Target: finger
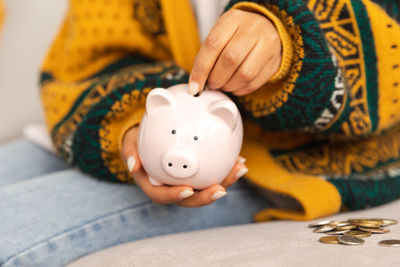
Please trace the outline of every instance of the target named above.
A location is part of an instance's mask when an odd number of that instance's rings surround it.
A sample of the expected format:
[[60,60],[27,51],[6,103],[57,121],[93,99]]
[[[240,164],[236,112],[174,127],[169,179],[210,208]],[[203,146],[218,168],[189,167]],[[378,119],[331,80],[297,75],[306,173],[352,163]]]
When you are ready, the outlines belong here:
[[134,178],[136,183],[143,191],[154,203],[161,204],[170,204],[179,202],[183,199],[190,197],[195,193],[192,188],[188,186],[153,186],[149,181],[147,174],[142,170],[141,170],[134,174]]
[[235,183],[244,175],[248,172],[248,169],[244,163],[239,162],[239,160],[238,160],[235,165],[230,172],[227,177],[221,184],[223,187],[227,188],[234,184]]
[[245,30],[241,30],[239,29],[232,38],[223,50],[218,58],[216,63],[210,73],[208,78],[207,85],[210,89],[217,89],[223,87],[233,74],[239,67],[245,59],[251,52],[257,43],[257,36],[249,36]]
[[211,70],[213,68],[216,61],[221,52],[232,37],[235,33],[238,27],[236,21],[232,19],[232,13],[228,12],[220,18],[217,23],[206,38],[200,49],[199,53],[196,57],[189,79],[189,93],[194,95],[203,90],[205,84]]
[[123,141],[121,151],[122,157],[125,161],[126,164],[129,171],[129,172],[134,173],[141,169],[142,166],[140,160],[137,149],[137,144],[138,126],[135,126],[127,131],[123,139]]
[[196,191],[194,195],[177,203],[178,206],[187,207],[198,207],[208,205],[220,198],[221,198],[226,195],[226,191],[224,187],[220,185],[213,185],[201,191]]
[[250,93],[258,89],[264,85],[278,70],[280,65],[280,58],[278,57],[274,57],[271,61],[267,63],[267,65],[262,71],[253,81],[241,88],[232,92],[234,95],[238,96],[242,96]]
[[227,82],[223,88],[223,90],[229,92],[233,92],[239,89],[244,87],[253,81],[257,77],[258,77],[262,70],[268,67],[268,62],[272,59],[274,54],[272,53],[271,49],[265,41],[259,41],[254,48],[241,65],[233,75],[232,75],[231,79]]

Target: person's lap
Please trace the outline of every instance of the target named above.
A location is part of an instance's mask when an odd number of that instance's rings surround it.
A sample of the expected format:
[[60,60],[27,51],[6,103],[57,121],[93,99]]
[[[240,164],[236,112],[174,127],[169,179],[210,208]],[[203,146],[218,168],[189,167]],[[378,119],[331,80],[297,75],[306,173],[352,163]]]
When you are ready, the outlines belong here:
[[[83,174],[71,168],[56,168],[51,173],[45,174],[49,169],[45,166],[43,172],[35,171],[36,177],[28,178],[30,160],[25,163],[26,175],[21,174],[15,183],[2,183],[2,180],[10,181],[13,167],[8,175],[3,166],[0,178],[0,184],[7,184],[0,187],[0,208],[1,212],[0,229],[0,265],[5,266],[61,266],[79,257],[104,248],[138,239],[165,234],[219,226],[247,223],[251,222],[254,213],[269,204],[243,183],[239,182],[230,189],[225,197],[208,206],[199,208],[181,208],[174,205],[157,205],[151,202],[137,186],[104,182]],[[8,150],[10,162],[17,160],[25,148],[22,144],[17,150]],[[41,148],[30,148],[31,157],[35,157]],[[55,156],[48,154],[49,163]],[[3,151],[0,147],[0,161],[3,156]],[[29,159],[29,154],[23,157]]]
[[45,150],[40,148],[36,145],[24,139],[21,139],[14,141],[0,147],[0,187],[5,185],[14,183],[34,177],[68,168],[67,164],[64,161]]

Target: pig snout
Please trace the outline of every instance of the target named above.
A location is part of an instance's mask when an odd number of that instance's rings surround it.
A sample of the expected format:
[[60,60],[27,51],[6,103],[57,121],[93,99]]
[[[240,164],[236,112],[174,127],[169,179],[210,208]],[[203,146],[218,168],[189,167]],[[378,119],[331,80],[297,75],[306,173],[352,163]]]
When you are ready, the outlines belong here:
[[188,178],[194,175],[198,172],[199,168],[199,164],[194,152],[187,148],[180,148],[174,147],[176,148],[169,149],[163,154],[161,162],[163,170],[168,174],[176,178]]

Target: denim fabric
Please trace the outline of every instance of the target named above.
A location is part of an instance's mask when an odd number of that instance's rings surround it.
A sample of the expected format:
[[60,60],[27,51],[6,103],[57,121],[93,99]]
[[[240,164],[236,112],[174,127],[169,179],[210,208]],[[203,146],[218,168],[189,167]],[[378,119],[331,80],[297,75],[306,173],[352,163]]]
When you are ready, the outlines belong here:
[[[201,208],[181,208],[174,205],[159,205],[152,203],[137,186],[99,181],[71,168],[64,168],[64,164],[59,162],[58,158],[23,140],[8,145],[0,151],[0,164],[1,168],[0,185],[0,266],[8,267],[13,266],[62,266],[77,258],[108,247],[123,243],[154,236],[206,228],[248,223],[252,222],[252,215],[259,210],[268,206],[268,202],[262,198],[252,189],[240,181],[229,189],[226,196],[212,204]],[[3,165],[4,159],[8,166]]]
[[47,151],[24,139],[20,139],[7,144],[0,147],[0,187],[5,185],[15,183],[30,178],[57,171],[63,170],[68,168],[68,165],[61,159],[51,154]]

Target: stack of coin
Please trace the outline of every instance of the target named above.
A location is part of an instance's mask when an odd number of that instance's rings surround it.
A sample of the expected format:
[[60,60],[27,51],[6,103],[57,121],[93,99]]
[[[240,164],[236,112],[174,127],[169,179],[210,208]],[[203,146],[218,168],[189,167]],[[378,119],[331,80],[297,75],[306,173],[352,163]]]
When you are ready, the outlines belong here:
[[[379,219],[349,219],[346,221],[323,221],[310,224],[309,227],[314,228],[313,232],[326,234],[329,236],[324,236],[319,239],[320,243],[331,244],[360,245],[365,242],[362,238],[368,237],[374,234],[383,234],[391,232],[387,227],[398,223],[398,220],[388,219]],[[385,246],[396,246],[400,247],[400,240],[390,239],[392,240],[383,240],[379,242],[380,245]]]

